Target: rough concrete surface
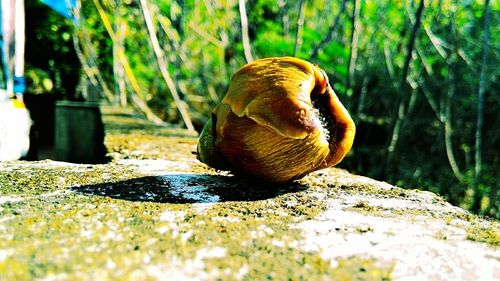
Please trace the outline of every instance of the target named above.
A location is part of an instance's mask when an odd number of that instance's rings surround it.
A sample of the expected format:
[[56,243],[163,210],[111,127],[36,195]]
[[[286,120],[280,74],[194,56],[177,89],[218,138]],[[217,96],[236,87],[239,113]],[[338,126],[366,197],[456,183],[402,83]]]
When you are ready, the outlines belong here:
[[333,168],[317,172],[291,184],[274,185],[243,182],[229,174],[211,169],[196,160],[195,152],[197,140],[195,135],[173,127],[153,125],[130,112],[105,108],[104,117],[109,163],[96,165],[67,163],[48,160],[31,162],[13,161],[0,163],[0,280],[312,280],[500,280],[500,222],[480,218],[448,203],[433,193],[405,189]]

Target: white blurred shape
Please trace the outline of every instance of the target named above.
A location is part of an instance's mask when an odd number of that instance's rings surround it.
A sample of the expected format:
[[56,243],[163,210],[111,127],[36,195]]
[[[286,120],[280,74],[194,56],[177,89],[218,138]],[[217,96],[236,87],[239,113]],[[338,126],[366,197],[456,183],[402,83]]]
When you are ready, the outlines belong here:
[[9,99],[4,90],[0,90],[0,161],[16,160],[19,159],[27,154],[30,145],[29,138],[30,129],[32,122],[28,111],[25,107],[23,101]]

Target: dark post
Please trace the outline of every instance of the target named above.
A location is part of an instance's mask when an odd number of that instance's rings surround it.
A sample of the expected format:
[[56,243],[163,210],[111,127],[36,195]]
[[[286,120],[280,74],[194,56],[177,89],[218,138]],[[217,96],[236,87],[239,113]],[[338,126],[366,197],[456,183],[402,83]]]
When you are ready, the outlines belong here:
[[55,124],[55,156],[56,160],[78,163],[103,163],[105,160],[106,149],[104,145],[104,128],[98,103],[61,101],[56,103]]

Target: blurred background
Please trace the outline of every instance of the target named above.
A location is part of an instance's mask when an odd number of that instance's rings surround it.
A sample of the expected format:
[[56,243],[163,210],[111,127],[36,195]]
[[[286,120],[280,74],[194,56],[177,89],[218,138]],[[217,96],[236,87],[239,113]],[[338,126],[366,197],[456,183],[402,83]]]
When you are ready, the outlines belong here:
[[500,1],[408,0],[404,1],[370,0],[177,0],[163,1],[141,0],[110,1],[106,0],[69,0],[62,6],[52,1],[25,0],[26,31],[25,60],[26,96],[40,104],[45,100],[103,100],[112,104],[133,107],[156,123],[167,122],[199,131],[215,106],[227,90],[232,73],[251,60],[273,56],[294,56],[316,63],[327,72],[332,86],[355,120],[358,129],[353,150],[339,166],[352,172],[408,188],[416,188],[437,192],[452,203],[478,214],[500,218],[500,94],[499,66],[500,58]]

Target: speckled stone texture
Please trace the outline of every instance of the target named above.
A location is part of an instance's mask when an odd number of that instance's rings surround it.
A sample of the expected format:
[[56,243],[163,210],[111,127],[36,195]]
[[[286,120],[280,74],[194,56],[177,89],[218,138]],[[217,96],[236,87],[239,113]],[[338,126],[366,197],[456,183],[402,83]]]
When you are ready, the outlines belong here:
[[129,111],[104,108],[104,117],[109,163],[96,165],[73,164],[48,160],[32,162],[14,161],[0,163],[0,280],[279,280],[500,280],[500,222],[477,217],[447,203],[437,195],[427,192],[404,189],[334,168],[316,172],[299,181],[284,185],[274,185],[243,182],[229,174],[215,171],[198,162],[194,153],[198,136],[174,127],[153,125]]

